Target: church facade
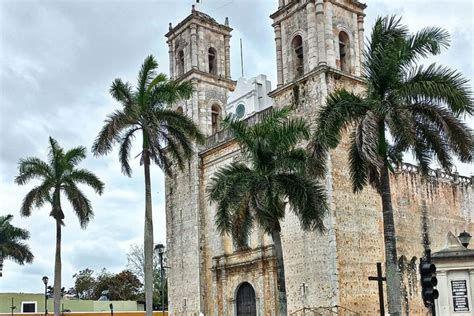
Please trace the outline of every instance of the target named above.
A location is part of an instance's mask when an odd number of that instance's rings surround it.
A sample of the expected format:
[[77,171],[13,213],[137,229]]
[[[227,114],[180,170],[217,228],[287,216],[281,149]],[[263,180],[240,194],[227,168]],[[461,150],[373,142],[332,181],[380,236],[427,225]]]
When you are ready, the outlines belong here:
[[[166,201],[168,266],[169,312],[175,315],[277,315],[276,269],[272,239],[261,231],[253,231],[247,250],[236,250],[229,236],[221,236],[214,225],[215,205],[210,204],[206,191],[210,178],[220,167],[241,158],[238,145],[220,125],[221,119],[229,112],[237,114],[244,98],[234,94],[241,90],[230,74],[230,39],[232,30],[227,20],[222,24],[193,8],[191,14],[175,26],[171,25],[166,36],[169,47],[170,77],[177,80],[190,80],[196,88],[190,100],[174,105],[176,110],[184,113],[194,120],[208,136],[206,144],[198,147],[185,170],[166,178]],[[298,315],[308,307],[325,315],[331,310],[344,315],[377,315],[379,308],[377,284],[367,278],[376,275],[376,262],[384,262],[383,227],[380,197],[369,187],[359,194],[352,194],[345,144],[330,153],[329,170],[326,181],[331,210],[324,222],[328,230],[324,234],[303,232],[296,217],[289,211],[282,225],[282,235],[289,314]],[[294,115],[313,120],[329,92],[342,87],[358,93],[364,92],[364,82],[360,75],[364,36],[365,5],[356,0],[278,0],[278,10],[271,15],[275,33],[277,88],[268,93],[273,107],[281,107],[295,101],[298,105]],[[457,235],[463,230],[474,232],[474,179],[435,171],[429,178],[421,178],[415,165],[404,164],[391,178],[399,260],[402,277],[403,306],[405,314],[422,315],[428,313],[422,303],[417,268],[418,260],[429,246],[434,252],[444,247],[446,233],[451,232]],[[259,119],[262,113],[268,109],[267,101],[253,106],[252,112],[244,117],[251,124]],[[266,92],[269,85],[264,77],[243,83]],[[262,91],[248,94],[248,100],[258,95]]]

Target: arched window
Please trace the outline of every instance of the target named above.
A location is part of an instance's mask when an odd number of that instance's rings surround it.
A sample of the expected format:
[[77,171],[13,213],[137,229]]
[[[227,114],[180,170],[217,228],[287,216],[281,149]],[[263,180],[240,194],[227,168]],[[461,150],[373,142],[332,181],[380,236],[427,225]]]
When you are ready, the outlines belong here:
[[344,32],[341,31],[339,34],[339,56],[340,68],[341,70],[346,72],[350,72],[350,62],[349,64],[350,59],[349,52],[350,52],[349,39],[348,35]]
[[213,74],[217,74],[217,54],[215,49],[211,47],[208,51],[208,57],[209,73]]
[[304,72],[304,60],[303,45],[302,36],[298,35],[294,37],[292,41],[294,70],[294,77],[296,78],[302,76]]
[[256,316],[256,299],[255,292],[252,286],[247,282],[243,282],[239,287],[237,291],[236,300],[236,306],[237,316]]
[[180,105],[176,110],[176,112],[180,113],[178,114],[183,114],[183,109]]
[[177,72],[178,76],[181,76],[184,72],[184,54],[183,50],[179,50],[177,56]]
[[220,130],[221,110],[220,107],[216,104],[213,104],[211,108],[211,117],[212,131],[212,135]]

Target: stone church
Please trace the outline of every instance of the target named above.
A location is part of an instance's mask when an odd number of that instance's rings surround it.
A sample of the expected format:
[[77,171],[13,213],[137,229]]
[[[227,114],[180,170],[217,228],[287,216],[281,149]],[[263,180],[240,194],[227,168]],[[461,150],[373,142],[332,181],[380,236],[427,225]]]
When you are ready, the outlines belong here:
[[[227,18],[222,24],[208,15],[193,8],[191,14],[174,26],[170,23],[166,36],[169,47],[170,75],[172,79],[191,81],[196,86],[192,98],[173,107],[194,120],[208,136],[207,142],[198,148],[186,169],[166,179],[166,202],[169,292],[169,311],[173,315],[276,315],[277,299],[275,256],[271,238],[260,231],[253,231],[247,250],[236,250],[230,237],[219,235],[214,224],[215,206],[208,201],[206,188],[214,172],[240,156],[238,143],[220,126],[221,118],[230,113],[251,123],[257,121],[268,108],[286,106],[297,97],[298,106],[295,114],[313,120],[329,92],[342,87],[357,92],[364,91],[364,82],[360,75],[364,36],[364,3],[354,0],[275,0],[277,9],[271,16],[275,36],[277,83],[274,90],[264,75],[233,81],[230,70],[230,41],[232,29]],[[367,277],[376,275],[376,262],[384,262],[383,227],[380,197],[370,188],[353,195],[344,145],[330,154],[330,166],[326,181],[331,210],[325,221],[327,232],[323,234],[303,232],[296,217],[289,211],[282,226],[282,233],[289,314],[300,315],[309,310],[325,315],[379,315],[378,285]],[[416,166],[405,164],[391,178],[402,286],[404,314],[427,315],[421,298],[417,265],[427,246],[435,252],[444,248],[447,234],[451,232],[456,236],[463,231],[474,232],[474,179],[435,171],[428,179],[420,177]],[[470,282],[474,284],[474,270]]]

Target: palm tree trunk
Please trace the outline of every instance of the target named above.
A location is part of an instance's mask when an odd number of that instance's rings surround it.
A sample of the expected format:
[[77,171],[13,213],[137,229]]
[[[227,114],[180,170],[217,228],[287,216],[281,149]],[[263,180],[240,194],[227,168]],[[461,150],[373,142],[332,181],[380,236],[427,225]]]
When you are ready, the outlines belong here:
[[146,148],[144,151],[143,155],[144,161],[145,190],[145,202],[146,200],[145,210],[144,243],[144,249],[145,273],[144,278],[145,288],[146,316],[152,316],[153,304],[153,233],[152,210],[151,185],[150,172],[150,162],[149,153]]
[[272,233],[272,237],[274,244],[276,256],[277,274],[277,286],[279,294],[279,316],[287,316],[287,305],[286,288],[285,279],[284,264],[282,246],[280,230],[274,230]]
[[401,315],[401,306],[400,273],[398,269],[398,265],[396,243],[396,238],[394,220],[391,197],[390,180],[388,170],[386,166],[384,166],[381,171],[381,192],[380,194],[382,199],[383,213],[384,235],[385,254],[388,303],[389,311],[390,315],[398,316]]
[[56,251],[55,258],[54,281],[54,315],[59,316],[60,314],[61,287],[61,221],[56,218]]

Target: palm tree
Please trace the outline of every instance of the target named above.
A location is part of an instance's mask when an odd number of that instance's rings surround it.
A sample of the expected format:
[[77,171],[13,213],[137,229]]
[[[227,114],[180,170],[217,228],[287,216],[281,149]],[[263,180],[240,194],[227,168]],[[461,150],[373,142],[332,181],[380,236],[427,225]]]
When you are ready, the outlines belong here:
[[65,215],[63,211],[61,200],[63,194],[71,204],[82,228],[85,229],[90,220],[93,216],[92,206],[89,200],[79,188],[76,184],[84,184],[91,187],[100,195],[103,193],[104,185],[94,174],[87,170],[77,168],[78,164],[86,157],[86,148],[82,146],[73,148],[67,151],[60,147],[56,140],[50,137],[49,140],[50,146],[49,150],[48,161],[44,161],[34,157],[30,157],[20,160],[18,168],[20,174],[15,178],[15,182],[20,185],[24,185],[31,180],[38,179],[41,183],[28,192],[24,199],[20,210],[20,214],[27,217],[31,215],[33,207],[40,208],[46,203],[51,204],[51,211],[49,215],[55,219],[56,223],[56,246],[54,280],[54,312],[55,316],[59,316],[60,312],[61,286],[61,228],[64,223]]
[[323,219],[328,209],[324,187],[305,174],[308,155],[304,148],[298,148],[297,144],[310,136],[308,126],[300,119],[288,119],[290,108],[283,108],[265,113],[261,122],[252,126],[227,116],[224,122],[240,145],[242,154],[245,162],[234,162],[218,170],[211,180],[208,190],[210,201],[217,203],[217,207],[215,219],[218,230],[223,234],[231,234],[236,244],[245,248],[247,239],[254,226],[258,226],[272,237],[275,249],[277,268],[277,283],[279,294],[279,315],[287,315],[287,311],[285,277],[280,223],[285,217],[286,203],[297,216],[303,229],[324,231]]
[[[360,192],[368,183],[378,191],[382,201],[383,212],[385,255],[390,315],[401,315],[400,275],[397,266],[396,238],[390,188],[390,172],[394,171],[395,166],[401,163],[403,154],[410,150],[418,162],[421,172],[426,175],[434,159],[449,173],[452,169],[452,155],[457,156],[462,162],[472,162],[474,150],[473,132],[461,120],[461,115],[472,115],[474,109],[468,81],[458,72],[435,64],[426,67],[416,65],[420,58],[439,54],[441,49],[448,46],[449,34],[438,26],[425,28],[415,34],[410,34],[407,28],[400,23],[400,18],[394,17],[378,18],[373,28],[370,41],[366,49],[363,67],[367,90],[362,96],[343,90],[336,91],[329,95],[325,106],[321,109],[317,121],[313,154],[321,162],[326,155],[326,150],[339,146],[344,130],[350,129],[349,167],[354,192]],[[314,164],[316,170],[321,170],[321,164]]]
[[27,230],[16,227],[11,224],[12,218],[13,220],[13,215],[4,215],[0,217],[0,277],[2,276],[3,264],[4,259],[9,259],[14,261],[21,265],[32,262],[34,257],[29,248],[30,247],[21,241],[29,239],[30,235]]
[[145,274],[145,291],[147,315],[151,316],[152,311],[153,287],[153,233],[150,164],[154,161],[167,175],[171,173],[171,163],[175,163],[182,170],[185,166],[185,161],[193,155],[193,142],[202,142],[204,138],[192,120],[182,114],[165,107],[181,100],[186,100],[191,96],[193,89],[191,82],[181,82],[169,80],[163,73],[155,74],[158,65],[153,56],[147,56],[138,75],[138,83],[135,90],[130,83],[125,83],[120,79],[115,79],[110,89],[111,96],[121,104],[122,108],[109,115],[95,141],[92,150],[96,156],[109,154],[114,144],[120,144],[119,159],[124,174],[130,177],[132,172],[129,162],[131,146],[136,134],[140,133],[142,137],[141,163],[144,167],[145,187],[145,219],[144,240]]

